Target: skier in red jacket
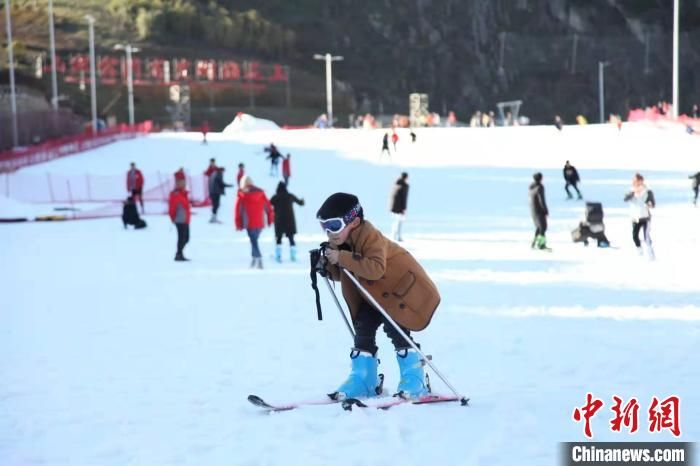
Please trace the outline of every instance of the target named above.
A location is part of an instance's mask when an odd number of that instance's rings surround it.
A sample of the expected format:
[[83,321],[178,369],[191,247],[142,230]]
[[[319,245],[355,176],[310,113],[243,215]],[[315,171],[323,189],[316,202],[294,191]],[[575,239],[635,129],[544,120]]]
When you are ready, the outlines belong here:
[[218,168],[216,164],[216,162],[214,158],[212,158],[211,157],[209,166],[207,168],[204,173],[205,176],[209,177],[213,174],[217,172]]
[[141,171],[137,169],[133,161],[130,165],[130,169],[127,173],[126,178],[126,188],[136,203],[137,198],[141,206],[142,214],[144,213],[144,206],[142,194],[143,187],[144,183],[144,179]]
[[185,246],[189,241],[189,227],[191,211],[185,177],[183,171],[179,171],[175,173],[176,187],[170,194],[169,201],[169,215],[177,230],[177,249],[175,261],[187,261],[183,254],[183,250]]
[[291,154],[288,153],[286,157],[287,158],[283,158],[282,167],[282,174],[284,181],[285,186],[288,186],[288,181],[291,175],[291,165],[290,167],[291,161]]
[[210,130],[209,126],[208,121],[205,120],[202,124],[200,129],[202,133],[203,137],[203,141],[202,142],[203,144],[207,144],[207,134]]
[[234,211],[236,230],[241,230],[246,229],[251,243],[252,255],[251,267],[263,268],[262,257],[258,243],[258,239],[262,230],[266,225],[264,216],[267,216],[267,226],[273,225],[274,219],[274,212],[270,203],[263,190],[253,185],[252,179],[245,174],[240,181],[240,187]]

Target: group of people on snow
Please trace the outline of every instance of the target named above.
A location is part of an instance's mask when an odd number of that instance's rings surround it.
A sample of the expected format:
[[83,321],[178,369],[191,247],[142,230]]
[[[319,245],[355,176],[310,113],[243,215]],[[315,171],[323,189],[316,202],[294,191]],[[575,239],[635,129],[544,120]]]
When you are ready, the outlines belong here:
[[[653,191],[647,187],[644,176],[639,173],[635,173],[632,179],[630,190],[623,196],[623,201],[628,203],[632,222],[632,240],[639,254],[643,256],[645,248],[649,259],[654,261],[655,255],[650,234],[651,224],[651,209],[656,208],[656,201]],[[546,244],[547,221],[549,213],[545,198],[545,189],[543,183],[543,176],[541,172],[533,174],[533,181],[529,187],[529,201],[532,219],[535,227],[535,234],[531,244],[533,249],[549,249]],[[587,203],[587,215],[593,213],[598,218],[595,222],[601,224],[598,229],[584,221],[574,233],[574,241],[582,241],[587,244],[587,237],[597,238],[599,247],[608,247],[609,243],[602,227],[602,207],[597,203]],[[580,177],[575,167],[566,161],[563,171],[567,200],[574,199],[568,187],[574,187],[580,201],[582,196],[578,186]],[[688,177],[692,180],[693,204],[697,206],[698,193],[700,189],[700,171]]]

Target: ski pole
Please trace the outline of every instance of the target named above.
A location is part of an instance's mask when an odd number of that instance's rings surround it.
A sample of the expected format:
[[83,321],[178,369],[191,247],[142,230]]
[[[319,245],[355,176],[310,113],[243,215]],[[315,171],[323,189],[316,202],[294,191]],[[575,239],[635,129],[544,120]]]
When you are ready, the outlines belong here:
[[466,405],[468,400],[467,398],[462,396],[449,382],[441,373],[432,362],[394,320],[389,315],[383,308],[361,284],[355,276],[347,270],[341,267],[340,268],[350,279],[370,302],[394,327],[399,333],[410,345],[415,351],[419,353],[423,360],[448,387],[460,401],[462,405]]
[[353,339],[353,341],[355,337],[355,333],[343,310],[341,305],[335,293],[328,277],[326,276],[324,277],[330,292],[335,302],[344,321]]

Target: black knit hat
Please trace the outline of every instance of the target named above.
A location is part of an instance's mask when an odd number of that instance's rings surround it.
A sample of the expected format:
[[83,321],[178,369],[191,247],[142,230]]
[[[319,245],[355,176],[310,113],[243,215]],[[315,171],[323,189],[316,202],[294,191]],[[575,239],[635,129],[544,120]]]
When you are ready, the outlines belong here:
[[350,194],[338,192],[329,196],[319,209],[317,213],[317,218],[321,219],[342,218],[346,217],[349,213],[354,212],[353,217],[363,218],[363,212],[357,196]]
[[533,174],[533,178],[535,182],[540,183],[543,177],[543,176],[541,172],[537,172]]

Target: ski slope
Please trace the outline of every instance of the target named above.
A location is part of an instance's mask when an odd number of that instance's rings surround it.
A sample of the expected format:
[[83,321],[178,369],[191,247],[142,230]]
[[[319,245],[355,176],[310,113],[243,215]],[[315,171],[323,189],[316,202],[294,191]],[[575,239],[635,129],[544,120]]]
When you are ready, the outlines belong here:
[[[584,440],[583,425],[572,420],[573,408],[583,406],[587,391],[606,402],[592,422],[595,441],[675,440],[669,432],[649,433],[646,410],[652,397],[680,396],[682,441],[700,441],[700,280],[700,209],[691,205],[688,175],[700,170],[700,140],[682,131],[629,124],[620,132],[607,126],[567,127],[560,133],[551,127],[419,130],[415,145],[404,132],[392,157],[379,158],[383,131],[339,130],[261,131],[233,135],[209,134],[209,145],[201,145],[199,133],[162,133],[101,147],[91,152],[24,169],[21,173],[123,175],[132,160],[145,172],[172,173],[180,167],[201,174],[212,156],[226,168],[226,182],[234,182],[237,163],[244,162],[251,178],[271,196],[279,179],[269,175],[262,148],[271,142],[293,157],[289,190],[308,203],[296,209],[300,262],[289,263],[286,243],[283,264],[273,262],[273,231],[267,228],[260,239],[266,269],[250,270],[248,236],[232,228],[233,189],[222,200],[222,225],[208,224],[209,210],[195,210],[185,264],[173,262],[176,234],[167,217],[147,214],[148,229],[124,231],[119,219],[0,225],[0,465],[172,465],[540,465],[557,463],[559,442]],[[348,373],[351,340],[325,285],[319,283],[325,320],[317,321],[306,252],[324,239],[315,220],[316,209],[331,192],[344,191],[358,194],[369,220],[389,234],[388,195],[397,176],[408,170],[410,191],[404,244],[424,265],[442,292],[442,303],[428,329],[413,335],[454,387],[471,398],[471,405],[400,406],[388,411],[344,411],[333,405],[265,415],[245,400],[250,393],[278,402],[315,398],[336,389]],[[580,170],[584,198],[604,203],[607,234],[615,248],[601,249],[571,243],[570,233],[584,214],[582,201],[565,201],[561,170],[566,159]],[[658,260],[651,262],[635,253],[623,194],[639,169],[658,198],[651,229]],[[534,170],[542,170],[550,212],[549,253],[529,249],[533,231],[526,190]],[[611,396],[640,400],[640,431],[634,435],[610,432]],[[398,384],[398,371],[389,340],[378,331],[380,366],[390,390]],[[15,215],[23,206],[8,199],[3,205]],[[450,392],[433,374],[434,391]]]

